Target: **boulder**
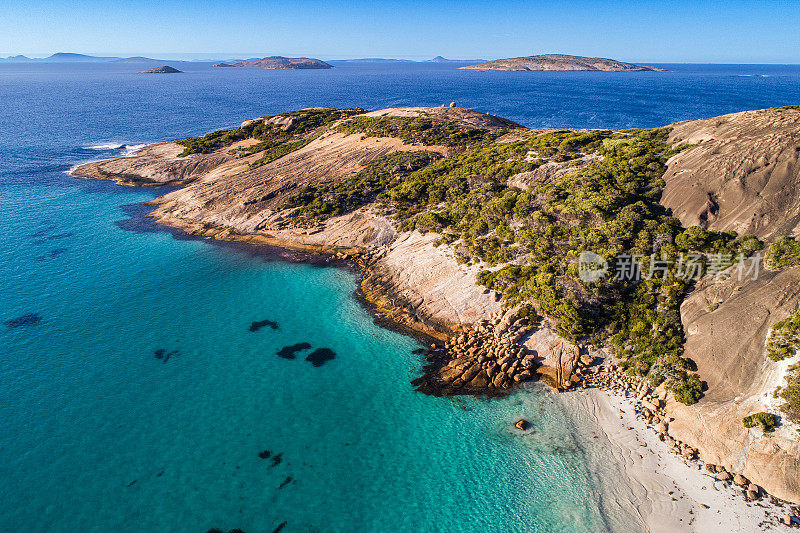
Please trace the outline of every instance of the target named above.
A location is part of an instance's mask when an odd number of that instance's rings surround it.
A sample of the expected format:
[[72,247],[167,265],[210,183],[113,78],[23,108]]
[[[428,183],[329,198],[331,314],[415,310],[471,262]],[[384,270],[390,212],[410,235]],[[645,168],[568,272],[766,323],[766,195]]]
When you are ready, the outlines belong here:
[[529,429],[531,425],[529,421],[523,418],[524,419],[519,419],[515,424],[516,428],[522,431],[525,431]]
[[743,487],[747,486],[749,482],[748,482],[747,478],[746,478],[740,474],[736,474],[733,479],[733,482],[737,485]]
[[497,388],[501,388],[506,380],[507,378],[505,373],[501,372],[499,372],[494,378],[491,383]]
[[481,389],[486,388],[489,383],[489,378],[484,370],[480,370],[473,379],[469,381],[469,386],[477,389]]
[[649,401],[643,399],[642,404],[643,408],[644,408],[652,412],[656,412],[658,408],[657,407],[657,406]]
[[480,365],[474,365],[467,368],[462,375],[461,378],[465,383],[471,382],[471,381],[481,370]]
[[719,471],[719,468],[718,471],[716,475],[716,478],[721,481],[727,481],[731,480],[731,474],[724,470]]

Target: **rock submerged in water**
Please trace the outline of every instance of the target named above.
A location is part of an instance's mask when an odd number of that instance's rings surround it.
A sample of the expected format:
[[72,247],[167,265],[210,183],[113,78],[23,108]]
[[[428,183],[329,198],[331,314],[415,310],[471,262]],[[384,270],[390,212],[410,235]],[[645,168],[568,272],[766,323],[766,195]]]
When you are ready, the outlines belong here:
[[268,326],[273,330],[278,330],[280,325],[276,322],[271,320],[263,320],[261,321],[253,321],[250,326],[249,329],[250,332],[255,332],[263,328]]
[[165,363],[173,356],[179,354],[178,350],[174,350],[169,352],[165,349],[161,348],[154,351],[154,358],[161,360]]
[[291,360],[296,358],[297,353],[311,348],[311,344],[307,342],[303,342],[292,345],[285,346],[276,352],[277,355],[282,358]]
[[306,361],[311,362],[313,366],[317,367],[321,366],[330,360],[334,359],[336,355],[334,351],[328,348],[320,348],[315,350],[306,357]]
[[19,317],[9,320],[5,322],[6,326],[10,328],[16,328],[35,325],[39,324],[42,320],[42,318],[39,314],[35,313],[29,313]]

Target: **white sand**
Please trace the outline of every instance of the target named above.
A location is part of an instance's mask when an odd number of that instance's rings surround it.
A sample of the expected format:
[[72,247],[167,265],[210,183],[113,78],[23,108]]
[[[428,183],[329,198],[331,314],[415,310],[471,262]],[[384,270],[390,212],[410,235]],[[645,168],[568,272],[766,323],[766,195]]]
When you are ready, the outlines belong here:
[[[604,507],[638,521],[644,530],[654,532],[672,532],[676,531],[717,532],[790,531],[778,521],[786,511],[769,503],[767,499],[756,502],[747,502],[739,489],[716,480],[705,472],[696,462],[688,461],[672,452],[644,422],[636,419],[631,401],[596,389],[565,394],[564,400],[585,412],[587,418],[593,419],[597,438],[605,439],[606,450],[589,459],[597,462],[597,471],[601,472],[599,481],[603,491]],[[603,479],[608,476],[613,476],[615,471],[623,479]],[[617,464],[612,466],[607,464],[610,460]]]

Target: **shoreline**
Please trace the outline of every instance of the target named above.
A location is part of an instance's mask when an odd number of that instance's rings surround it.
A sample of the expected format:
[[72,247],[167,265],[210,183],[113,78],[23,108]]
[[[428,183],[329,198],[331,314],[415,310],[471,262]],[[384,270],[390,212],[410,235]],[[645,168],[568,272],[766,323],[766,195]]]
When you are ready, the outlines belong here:
[[[245,168],[250,156],[230,159],[234,152],[221,150],[188,159],[176,158],[180,148],[169,142],[148,146],[137,156],[80,167],[75,175],[105,179],[136,174],[162,183],[174,183],[175,177],[186,181],[186,186],[147,203],[156,208],[145,216],[154,224],[188,238],[209,239],[231,246],[280,250],[278,258],[313,263],[344,267],[356,274],[359,284],[353,295],[379,325],[432,343],[423,377],[411,383],[427,394],[467,394],[478,397],[518,389],[517,383],[548,375],[559,390],[608,385],[594,381],[596,356],[614,366],[607,351],[568,342],[554,332],[552,323],[525,309],[515,315],[501,300],[501,293],[477,285],[475,276],[484,263],[471,263],[449,247],[439,247],[443,239],[422,229],[401,230],[380,206],[366,205],[330,218],[305,220],[302,210],[286,210],[282,202],[295,188],[314,183],[340,180],[362,168],[364,160],[375,160],[388,152],[411,148],[393,137],[375,139],[330,132],[312,145],[269,167]],[[726,389],[717,387],[729,412],[722,416],[707,402],[695,408],[683,407],[663,390],[643,403],[658,407],[643,409],[651,424],[658,424],[660,437],[691,459],[699,455],[711,462],[707,471],[736,477],[738,485],[753,483],[755,496],[747,493],[748,501],[757,497],[762,488],[797,502],[797,481],[791,476],[797,465],[797,444],[768,439],[723,422],[740,419],[741,399],[725,396]],[[711,317],[707,301],[718,301],[722,285],[696,291],[680,310],[688,342],[695,341],[695,355],[709,379],[727,383],[712,359],[720,356],[708,342],[715,328],[699,328],[719,315],[741,319],[743,335],[724,331],[722,337],[745,343],[759,332],[747,329],[756,318],[736,314],[745,304],[762,301],[767,317],[773,308],[774,297],[763,299],[762,292],[773,294],[787,284],[774,283],[765,287],[751,283],[735,302]],[[756,122],[762,130],[786,127],[785,120],[766,111],[736,114],[737,128],[728,137]],[[690,137],[705,126],[704,120],[673,125]],[[703,174],[720,161],[703,157],[696,171]],[[759,354],[751,350],[748,361],[755,368]],[[409,110],[385,110],[403,117]],[[437,341],[445,341],[444,349],[436,349]],[[790,272],[781,278],[793,279]],[[645,384],[638,384],[637,395]]]
[[[364,288],[364,281],[368,267],[357,260],[357,256],[341,257],[341,252],[337,252],[335,247],[294,246],[288,241],[276,239],[268,243],[247,237],[261,237],[242,235],[240,239],[225,239],[191,233],[180,227],[167,224],[151,216],[158,206],[151,201],[120,206],[129,218],[116,221],[117,226],[127,231],[142,232],[164,232],[170,234],[175,240],[191,240],[207,242],[219,247],[238,251],[267,260],[306,264],[317,267],[327,267],[343,269],[353,274],[356,278],[356,287],[353,292],[353,297],[370,315],[375,323],[381,327],[414,338],[427,349],[434,345],[439,346],[445,333],[437,332],[438,336],[429,334],[430,327],[426,330],[395,319],[396,314],[404,312],[399,307],[394,314],[375,301],[376,296]],[[176,189],[174,187],[163,185],[168,192]]]
[[[546,392],[565,404],[573,417],[587,416],[594,421],[614,465],[625,478],[624,484],[628,492],[624,498],[611,498],[632,516],[648,531],[668,533],[690,531],[749,531],[755,523],[759,531],[784,530],[779,517],[787,509],[765,502],[749,502],[731,486],[703,473],[701,465],[671,452],[667,445],[659,440],[656,432],[635,415],[634,404],[629,398],[595,387],[559,392],[548,386]],[[410,336],[425,346],[439,343],[439,339],[409,325],[395,320],[370,298],[362,286],[369,266],[352,258],[343,259],[335,247],[292,246],[289,242],[276,239],[267,244],[251,238],[220,239],[214,236],[192,234],[181,228],[164,223],[151,216],[153,203],[137,204],[148,209],[147,213],[129,214],[132,220],[146,224],[148,228],[167,232],[177,239],[209,241],[216,246],[242,251],[264,258],[344,269],[357,276],[357,286],[352,295],[371,316],[378,326]],[[599,480],[600,488],[607,488],[605,481]],[[591,473],[596,476],[597,468],[591,468]],[[531,393],[524,389],[513,392]],[[276,242],[283,242],[287,246],[278,246]]]
[[[602,495],[602,500],[610,498],[619,503],[626,502],[621,511],[635,518],[645,530],[655,532],[681,532],[784,531],[790,529],[779,522],[781,517],[789,511],[790,504],[776,505],[767,500],[747,501],[734,486],[718,480],[703,470],[703,466],[697,461],[688,460],[672,452],[666,444],[658,439],[657,433],[635,414],[634,404],[630,399],[596,388],[563,393],[557,396],[577,420],[596,428],[608,452],[596,454],[586,451],[594,474],[609,467],[608,461],[613,460],[622,479],[611,483],[599,478],[600,488],[613,491]],[[625,493],[622,498],[616,497],[619,490]]]

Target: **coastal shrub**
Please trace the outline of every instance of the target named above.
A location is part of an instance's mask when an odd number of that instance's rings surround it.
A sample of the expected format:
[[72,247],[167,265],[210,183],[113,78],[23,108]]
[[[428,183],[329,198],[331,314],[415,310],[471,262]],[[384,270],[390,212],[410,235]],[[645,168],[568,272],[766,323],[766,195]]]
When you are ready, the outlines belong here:
[[746,416],[743,420],[744,427],[749,429],[760,425],[764,432],[773,432],[777,425],[777,420],[776,416],[770,413],[762,412],[757,413]]
[[687,405],[691,405],[697,402],[702,396],[702,384],[696,374],[691,374],[685,371],[678,379],[674,380],[670,387],[674,394],[676,400]]
[[800,265],[800,243],[788,237],[782,237],[782,238],[770,244],[767,249],[765,256],[765,261],[766,265],[772,268],[783,268]]
[[789,374],[787,378],[787,385],[780,390],[778,396],[786,402],[781,405],[781,410],[787,417],[791,421],[800,424],[800,365],[793,365],[789,370]]
[[222,130],[213,132],[200,137],[180,140],[176,142],[185,148],[177,157],[184,157],[193,154],[204,154],[209,153],[243,139],[249,138],[249,134],[240,129],[234,129],[232,130]]
[[786,319],[775,323],[772,328],[767,340],[766,349],[768,357],[774,361],[779,361],[795,355],[800,347],[800,309]]
[[[185,147],[178,157],[184,157],[195,153],[206,154],[230,145],[238,141],[253,138],[260,142],[242,151],[246,154],[251,154],[276,148],[280,144],[306,137],[322,127],[331,123],[365,111],[358,108],[346,109],[312,108],[269,116],[261,120],[252,121],[244,126],[236,129],[216,131],[200,137],[184,139],[176,142]],[[271,122],[271,119],[278,118],[282,122]],[[301,147],[295,143],[294,149]],[[291,123],[290,127],[285,123]],[[289,151],[284,151],[283,155]]]
[[[667,143],[668,128],[646,130],[573,132],[553,131],[510,142],[490,143],[492,134],[467,131],[465,150],[443,159],[423,159],[420,153],[386,156],[370,164],[355,177],[336,184],[309,187],[290,197],[285,207],[300,207],[306,216],[321,217],[342,213],[374,201],[392,216],[401,230],[433,231],[443,235],[436,241],[451,244],[458,263],[486,265],[478,274],[476,282],[500,293],[507,304],[531,304],[539,315],[550,317],[558,333],[573,342],[610,345],[625,372],[647,377],[654,385],[664,383],[680,402],[692,404],[702,396],[703,385],[683,355],[683,334],[679,306],[694,282],[679,275],[679,258],[688,253],[698,254],[698,274],[706,272],[708,254],[736,257],[748,256],[763,245],[756,238],[729,232],[716,232],[697,227],[685,228],[659,204],[667,158],[679,151]],[[421,144],[447,144],[451,126],[430,120],[393,117],[355,117],[336,126],[340,131],[370,135],[390,135]],[[553,180],[533,183],[526,188],[508,186],[509,177],[534,170],[549,161],[578,161],[590,154],[596,157]],[[592,251],[609,261],[610,275],[593,281],[580,280],[577,261],[582,251]],[[627,279],[613,274],[622,253],[640,258],[635,262],[643,277]],[[398,166],[395,158],[412,158],[412,163]],[[661,266],[649,259],[654,252]]]
[[270,148],[263,151],[262,157],[250,164],[249,168],[252,169],[265,164],[269,163],[278,159],[309,144],[314,139],[301,139],[296,141],[286,142]]
[[288,198],[281,208],[302,207],[301,214],[309,218],[322,218],[344,214],[375,201],[390,188],[397,185],[409,173],[424,167],[441,158],[438,153],[427,151],[413,151],[411,152],[397,152],[373,160],[351,178],[335,184],[308,186]]
[[482,128],[474,128],[461,124],[423,117],[402,117],[392,116],[370,117],[361,116],[352,118],[343,122],[336,127],[337,131],[348,134],[360,133],[369,137],[392,137],[399,138],[409,144],[456,146],[470,145],[495,140],[507,131],[501,129],[493,131]]

